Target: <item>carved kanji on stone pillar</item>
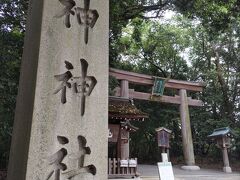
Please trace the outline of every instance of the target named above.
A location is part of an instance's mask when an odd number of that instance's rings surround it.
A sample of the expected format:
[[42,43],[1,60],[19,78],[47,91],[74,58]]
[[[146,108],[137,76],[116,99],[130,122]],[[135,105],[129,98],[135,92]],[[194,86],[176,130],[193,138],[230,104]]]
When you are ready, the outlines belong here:
[[[100,1],[96,0],[31,0],[28,4],[28,13],[26,30],[22,60],[21,73],[13,130],[13,135],[7,173],[7,180],[68,180],[66,174],[69,172],[77,172],[69,176],[71,180],[107,180],[107,141],[104,139],[107,135],[106,129],[107,125],[108,93],[108,59],[109,54],[108,49],[109,13],[109,0]],[[83,138],[79,137],[81,143],[78,144],[78,135],[86,137],[88,149],[84,143]],[[70,159],[70,154],[78,154],[78,158]],[[84,28],[86,31],[86,35],[84,39]],[[85,156],[85,162],[81,161]],[[90,156],[90,147],[92,151]]]
[[72,9],[76,4],[74,0],[59,0],[60,3],[64,6],[65,6],[65,8],[58,12],[55,16],[55,17],[59,18],[65,16],[65,22],[64,22],[66,27],[69,28],[71,27],[70,19],[70,15],[75,15],[75,13]]
[[[69,179],[73,178],[73,177],[83,173],[89,173],[93,175],[97,174],[96,173],[96,167],[93,165],[84,166],[84,162],[85,156],[91,154],[91,152],[90,147],[86,147],[87,142],[85,137],[84,137],[80,135],[78,137],[78,141],[79,147],[78,151],[68,154],[68,153],[67,149],[63,148],[62,148],[48,158],[48,164],[52,166],[52,170],[50,172],[47,176],[46,180],[49,180],[53,175],[54,173],[54,180],[60,180],[60,173],[61,169],[63,171],[68,170],[67,172],[63,172],[62,175]],[[67,169],[67,165],[63,163],[62,164],[63,159],[67,156],[70,160],[70,163],[76,164],[76,168],[74,169]],[[59,144],[64,145],[69,143],[69,139],[63,136],[57,136],[57,137]]]
[[[61,81],[63,81],[62,82],[58,88],[54,91],[54,94],[56,94],[60,91],[62,90],[61,101],[63,104],[66,103],[66,87],[71,88],[73,87],[73,92],[80,95],[81,101],[81,116],[83,116],[85,111],[85,106],[86,96],[90,96],[90,95],[94,88],[97,83],[97,81],[95,77],[91,76],[87,76],[88,63],[87,62],[85,59],[80,59],[81,65],[81,76],[77,77],[73,77],[72,73],[69,71],[73,69],[73,65],[70,62],[66,61],[65,62],[66,66],[65,66],[68,70],[68,71],[62,74],[54,76],[56,80]],[[71,82],[68,81],[71,80]]]
[[67,61],[65,61],[65,67],[69,70],[65,72],[65,73],[57,75],[54,76],[57,81],[62,81],[62,82],[59,86],[54,92],[54,94],[57,94],[60,90],[61,92],[61,101],[63,104],[66,103],[66,90],[67,88],[65,87],[71,88],[71,84],[72,83],[68,82],[72,77],[72,73],[69,71],[74,68],[73,67],[71,63]]
[[74,15],[73,16],[76,14],[78,24],[84,27],[84,41],[86,45],[88,42],[88,37],[89,27],[92,28],[93,28],[99,16],[98,12],[94,9],[90,9],[90,0],[84,0],[84,8],[79,7],[75,7],[74,9],[75,11],[72,10],[72,9],[76,4],[74,0],[59,0],[59,1],[65,8],[59,11],[55,16],[56,18],[60,18],[64,16],[65,14],[65,22],[64,22],[66,27],[69,28],[71,27],[70,20],[70,15]]
[[87,144],[86,138],[80,135],[78,138],[79,149],[78,151],[73,153],[69,155],[69,157],[72,161],[74,164],[76,161],[77,166],[76,169],[71,170],[66,173],[66,178],[69,179],[73,178],[73,177],[83,173],[89,173],[93,175],[97,174],[96,173],[96,167],[93,165],[84,166],[84,163],[85,155],[89,155],[91,152],[90,148],[88,147],[86,147],[86,142]]
[[75,81],[73,85],[73,86],[75,93],[76,93],[80,94],[81,100],[81,114],[83,117],[85,110],[85,102],[86,96],[90,96],[91,93],[95,86],[97,82],[96,78],[92,76],[87,76],[88,63],[87,62],[85,59],[80,59],[81,65],[81,77],[74,77]]
[[[52,176],[54,173],[54,180],[60,180],[60,170],[64,171],[64,170],[68,169],[67,168],[66,164],[62,163],[62,162],[66,155],[67,157],[67,150],[65,148],[61,148],[61,149],[52,155],[48,158],[48,164],[52,166],[52,170],[51,171],[48,175],[46,179],[47,180],[49,180]],[[67,138],[62,136],[58,136],[57,138],[59,143],[63,145],[68,143],[68,139]]]
[[87,45],[88,42],[88,35],[89,27],[92,28],[93,28],[99,16],[97,10],[95,10],[89,9],[90,4],[90,0],[84,0],[84,8],[80,8],[80,7],[75,8],[76,13],[77,17],[77,20],[79,24],[84,26],[84,40]]

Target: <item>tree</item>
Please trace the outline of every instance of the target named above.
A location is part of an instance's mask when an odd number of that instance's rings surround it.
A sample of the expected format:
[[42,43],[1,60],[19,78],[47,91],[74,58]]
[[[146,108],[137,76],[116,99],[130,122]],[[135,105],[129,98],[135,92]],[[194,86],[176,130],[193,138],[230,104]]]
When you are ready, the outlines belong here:
[[[110,66],[127,70],[131,70],[154,75],[186,80],[202,80],[206,82],[207,86],[203,94],[197,95],[206,103],[202,110],[194,110],[191,116],[193,123],[193,133],[197,152],[206,153],[205,149],[206,139],[206,134],[214,128],[221,126],[230,125],[240,134],[239,122],[240,116],[239,94],[240,74],[239,52],[240,42],[240,17],[239,13],[240,7],[240,2],[235,0],[144,0],[110,0]],[[23,45],[23,36],[25,29],[28,0],[2,0],[0,4],[0,82],[0,155],[1,167],[6,167],[6,160],[8,156],[18,83],[20,63]],[[154,151],[154,144],[153,127],[167,123],[166,125],[174,130],[174,137],[180,139],[179,124],[177,117],[176,107],[155,105],[161,109],[161,113],[156,115],[152,110],[156,110],[153,104],[147,104],[139,102],[139,108],[147,109],[147,112],[151,113],[151,120],[146,125],[150,127],[145,133],[143,141],[149,144],[149,153]],[[173,23],[167,24],[159,23],[165,10],[172,10],[183,15],[175,19]],[[174,147],[178,148],[182,144],[174,142]],[[159,117],[164,120],[159,125],[158,118]],[[237,151],[240,152],[240,144],[237,144]],[[170,118],[172,119],[171,124],[165,120]],[[188,63],[184,54],[188,56]],[[138,153],[136,147],[133,152]],[[117,83],[113,79],[112,83]],[[166,92],[170,94],[176,92]]]
[[[154,20],[154,21],[138,18],[129,21],[125,28],[122,28],[122,34],[119,38],[118,48],[119,54],[119,65],[122,63],[131,62],[132,66],[132,71],[140,72],[157,76],[170,76],[176,79],[199,81],[204,81],[207,85],[203,93],[198,95],[190,93],[188,95],[203,99],[205,103],[204,107],[199,109],[191,108],[191,117],[195,151],[196,155],[205,156],[211,155],[212,152],[217,153],[214,146],[206,139],[207,135],[211,133],[213,129],[225,126],[229,126],[239,132],[239,100],[240,96],[239,89],[239,32],[239,21],[228,24],[228,27],[214,33],[210,30],[214,28],[211,24],[207,25],[202,23],[200,18],[190,19],[176,13],[177,17],[168,23]],[[177,110],[170,106],[162,106],[158,110],[154,107],[160,107],[155,104],[136,102],[141,110],[149,112],[150,116],[150,122],[144,122],[143,125],[137,124],[141,128],[145,127],[145,131],[137,132],[132,138],[132,143],[134,147],[132,153],[140,156],[142,161],[146,161],[150,157],[157,157],[157,152],[154,134],[154,130],[159,124],[159,119],[155,118],[155,114],[162,118],[161,124],[173,128],[175,137],[180,137],[177,118],[179,116]],[[181,149],[181,143],[178,141],[174,146],[172,150]],[[170,108],[167,110],[176,115],[169,119],[166,107]],[[239,152],[239,144],[236,148],[235,153]],[[167,119],[171,121],[171,125],[165,120]],[[173,153],[181,156],[181,152]],[[153,113],[150,109],[155,109]]]
[[22,52],[25,23],[26,17],[27,1],[15,1],[3,0],[0,5],[0,47],[1,45],[0,54],[0,111],[0,168],[6,168],[9,153],[14,114],[18,84],[20,64]]
[[161,19],[163,15],[166,10],[172,10],[180,13],[187,17],[201,22],[204,27],[213,40],[215,34],[220,34],[226,30],[233,23],[239,20],[240,14],[239,16],[240,5],[239,1],[235,0],[170,0],[155,0],[157,1],[149,0],[125,0],[121,1],[111,0],[110,3],[110,61],[110,66],[115,66],[120,57],[118,53],[119,51],[119,39],[122,34],[122,29],[127,25],[129,21],[136,18],[143,19]]
[[187,63],[181,55],[189,43],[187,39],[188,34],[181,29],[174,25],[166,24],[161,24],[158,22],[149,21],[138,19],[133,19],[123,31],[123,35],[124,34],[120,40],[121,49],[120,53],[122,57],[126,60],[134,63],[138,65],[138,71],[149,74],[161,76],[166,77],[170,77],[178,79],[187,79],[186,77],[188,70]]

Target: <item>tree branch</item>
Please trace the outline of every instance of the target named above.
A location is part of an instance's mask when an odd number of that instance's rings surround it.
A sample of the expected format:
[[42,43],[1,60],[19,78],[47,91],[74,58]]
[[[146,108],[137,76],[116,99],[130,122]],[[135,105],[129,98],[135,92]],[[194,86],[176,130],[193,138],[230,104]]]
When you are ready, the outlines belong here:
[[122,19],[126,20],[131,19],[137,16],[139,16],[139,14],[148,12],[152,11],[159,10],[156,16],[152,17],[153,18],[161,17],[159,15],[160,11],[168,5],[170,4],[170,1],[166,1],[165,3],[155,4],[156,5],[143,6],[141,5],[127,8],[125,12],[123,12]]

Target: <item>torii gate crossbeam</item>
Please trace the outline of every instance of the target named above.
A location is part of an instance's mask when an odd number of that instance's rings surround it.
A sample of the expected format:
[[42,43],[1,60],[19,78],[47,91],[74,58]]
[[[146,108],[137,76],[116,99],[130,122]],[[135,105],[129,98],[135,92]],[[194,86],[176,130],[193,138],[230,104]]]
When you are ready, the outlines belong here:
[[[149,75],[142,74],[131,72],[110,68],[109,73],[112,76],[121,81],[121,88],[116,90],[116,96],[120,96],[128,98],[132,98],[136,99],[158,101],[164,103],[169,103],[176,104],[180,105],[180,112],[181,124],[182,138],[184,157],[186,165],[182,168],[196,170],[200,168],[195,165],[195,161],[194,154],[192,137],[190,121],[189,110],[189,106],[203,106],[203,101],[194,99],[187,97],[187,91],[202,92],[205,84],[201,82],[194,82],[182,81],[170,79],[165,83],[165,88],[175,89],[179,90],[179,95],[171,96],[154,96],[150,93],[137,92],[133,89],[129,89],[129,83],[142,85],[153,86],[154,84],[154,77]],[[128,158],[129,156],[129,145],[126,145],[126,150],[123,157]]]

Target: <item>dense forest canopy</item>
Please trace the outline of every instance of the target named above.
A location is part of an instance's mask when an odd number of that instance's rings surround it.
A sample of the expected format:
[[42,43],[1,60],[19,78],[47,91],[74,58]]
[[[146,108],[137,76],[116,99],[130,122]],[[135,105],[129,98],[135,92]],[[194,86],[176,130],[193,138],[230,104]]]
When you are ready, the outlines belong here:
[[[236,0],[120,0],[110,0],[110,66],[112,67],[165,77],[170,77],[176,79],[206,82],[207,86],[202,94],[188,94],[204,100],[204,108],[191,108],[191,116],[195,153],[201,157],[217,155],[217,151],[205,137],[215,128],[225,126],[231,126],[239,136],[240,132],[240,44],[240,2]],[[0,4],[0,100],[0,168],[6,168],[10,145],[19,75],[23,45],[23,40],[25,29],[28,0],[2,0]],[[158,156],[154,128],[164,126],[173,130],[172,152],[181,159],[181,135],[180,131],[178,107],[172,105],[138,101],[136,105],[150,115],[149,121],[136,125],[143,129],[132,136],[132,154],[141,157],[141,161],[152,160]],[[240,154],[240,139],[236,136],[232,153],[233,157]],[[167,20],[165,16],[166,12],[173,12],[173,17]],[[114,87],[117,83],[111,78],[110,87]],[[165,92],[172,94],[177,92]]]
[[[195,154],[201,157],[219,157],[219,152],[212,143],[207,140],[207,135],[211,133],[215,128],[227,126],[232,127],[238,135],[240,131],[240,72],[239,65],[240,61],[239,16],[239,1],[216,1],[212,0],[208,1],[201,0],[193,1],[187,1],[181,0],[179,1],[111,1],[110,22],[110,66],[122,69],[139,72],[151,75],[191,81],[204,81],[207,86],[202,94],[188,94],[204,101],[204,107],[200,108],[191,108],[191,117]],[[132,154],[138,157],[143,161],[153,161],[159,158],[158,149],[156,145],[155,134],[155,127],[164,126],[173,130],[172,153],[181,159],[182,155],[181,134],[179,112],[178,107],[172,105],[149,102],[137,101],[138,107],[150,115],[149,121],[135,124],[144,130],[132,134],[131,149]],[[232,157],[238,153],[240,149],[239,138],[235,138],[234,146],[232,153]],[[165,18],[168,12],[174,15],[170,18]],[[171,92],[167,91],[168,94],[175,94],[178,92]]]

